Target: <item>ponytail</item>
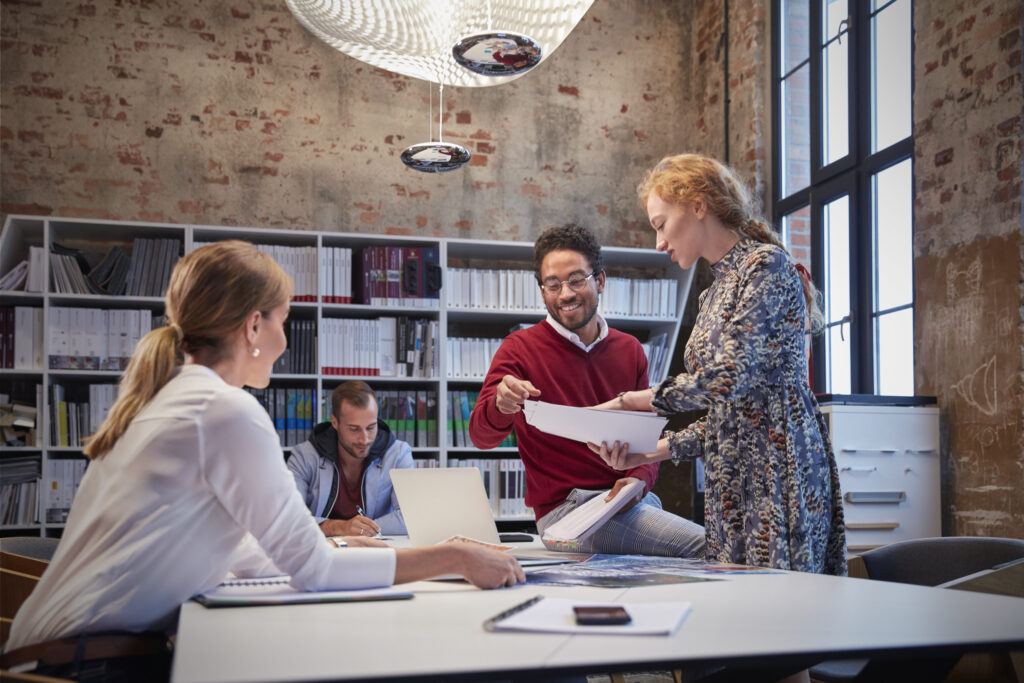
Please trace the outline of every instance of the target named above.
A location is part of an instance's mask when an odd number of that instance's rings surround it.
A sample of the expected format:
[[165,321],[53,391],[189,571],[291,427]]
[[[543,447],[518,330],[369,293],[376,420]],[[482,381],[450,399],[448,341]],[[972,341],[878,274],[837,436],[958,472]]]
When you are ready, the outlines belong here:
[[181,328],[176,325],[157,328],[144,336],[137,346],[119,384],[118,396],[105,419],[95,434],[88,438],[83,452],[90,459],[95,459],[109,451],[138,413],[172,377],[176,369],[184,360],[180,348]]

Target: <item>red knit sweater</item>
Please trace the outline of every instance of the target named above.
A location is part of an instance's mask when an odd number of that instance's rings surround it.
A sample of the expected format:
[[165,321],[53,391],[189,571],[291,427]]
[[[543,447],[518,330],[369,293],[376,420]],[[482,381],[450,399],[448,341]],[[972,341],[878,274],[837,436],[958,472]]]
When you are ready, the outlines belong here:
[[495,448],[515,427],[520,455],[526,470],[526,504],[533,508],[538,520],[563,502],[573,488],[590,489],[610,488],[620,477],[631,476],[643,480],[649,492],[657,479],[658,465],[646,465],[622,473],[607,466],[582,443],[544,433],[527,424],[521,411],[513,415],[502,415],[495,406],[496,388],[506,374],[529,381],[542,392],[536,400],[571,406],[591,406],[614,398],[619,392],[648,388],[647,361],[640,343],[630,335],[611,329],[608,336],[587,353],[560,335],[545,321],[507,337],[495,355],[470,420],[469,433],[475,446],[482,449]]

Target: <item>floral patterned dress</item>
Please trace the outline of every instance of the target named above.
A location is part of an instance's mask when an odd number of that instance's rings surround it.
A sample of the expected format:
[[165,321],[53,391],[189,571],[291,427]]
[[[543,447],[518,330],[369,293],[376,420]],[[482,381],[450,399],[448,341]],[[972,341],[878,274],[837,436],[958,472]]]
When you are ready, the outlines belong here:
[[839,575],[846,575],[843,511],[836,464],[826,427],[808,381],[804,342],[806,310],[802,287],[796,267],[782,248],[743,239],[712,267],[714,282],[701,295],[698,317],[684,353],[687,372],[657,385],[651,405],[662,414],[707,408],[708,414],[698,422],[668,436],[673,463],[704,456],[706,477],[705,516],[708,560]]

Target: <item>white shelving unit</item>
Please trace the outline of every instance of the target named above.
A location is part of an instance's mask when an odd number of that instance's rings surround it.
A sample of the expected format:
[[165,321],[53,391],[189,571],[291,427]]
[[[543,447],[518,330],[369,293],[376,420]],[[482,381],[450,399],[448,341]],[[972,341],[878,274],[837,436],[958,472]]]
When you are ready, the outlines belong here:
[[[0,273],[5,273],[28,256],[30,246],[49,248],[55,242],[80,250],[93,265],[115,244],[130,252],[135,237],[177,238],[186,254],[198,243],[239,238],[258,244],[316,248],[318,265],[320,250],[330,247],[362,248],[375,246],[438,247],[441,267],[506,268],[533,270],[533,243],[328,232],[166,224],[9,215],[0,234]],[[317,302],[293,302],[291,318],[314,320],[318,331],[324,319],[405,316],[438,320],[441,338],[440,366],[435,376],[427,378],[345,376],[314,374],[272,376],[271,386],[314,389],[318,405],[321,393],[348,379],[363,379],[376,389],[424,389],[437,393],[439,447],[413,449],[416,458],[434,458],[444,467],[448,459],[478,457],[515,458],[516,448],[498,448],[487,452],[445,443],[448,391],[480,391],[481,379],[449,379],[444,349],[448,336],[479,337],[504,337],[514,325],[538,323],[546,314],[541,311],[509,311],[453,309],[446,305],[448,289],[444,281],[437,309],[412,306],[385,307]],[[606,272],[613,276],[674,279],[678,284],[674,315],[664,317],[606,316],[611,326],[634,334],[643,341],[661,333],[667,334],[667,360],[672,357],[692,279],[692,270],[681,270],[664,255],[649,249],[606,247],[602,249]],[[77,386],[117,382],[118,372],[91,370],[58,370],[48,368],[48,334],[43,330],[43,368],[0,370],[0,393],[24,396],[29,387],[42,386],[37,428],[43,439],[38,447],[0,447],[0,465],[14,457],[38,455],[41,462],[83,457],[80,449],[50,445],[50,388],[55,383]],[[53,294],[48,262],[45,264],[46,292],[0,291],[0,306],[29,306],[43,309],[44,325],[52,306],[113,309],[138,309],[162,313],[163,298]],[[29,525],[0,525],[0,534],[21,533],[57,534],[64,524],[40,522]],[[531,517],[497,518],[501,521],[532,521]],[[659,381],[662,377],[650,377],[652,383]]]

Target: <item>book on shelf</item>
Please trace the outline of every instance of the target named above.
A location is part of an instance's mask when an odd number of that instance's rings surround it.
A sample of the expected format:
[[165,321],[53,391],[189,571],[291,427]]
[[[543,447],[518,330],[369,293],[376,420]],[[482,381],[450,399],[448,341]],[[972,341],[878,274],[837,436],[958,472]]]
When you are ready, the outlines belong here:
[[249,578],[227,579],[215,588],[194,596],[194,600],[208,607],[230,607],[314,603],[343,602],[353,602],[412,599],[412,592],[391,587],[351,590],[329,591],[301,591],[292,587],[288,575],[264,578]]
[[571,549],[576,547],[578,543],[596,531],[628,503],[644,494],[645,484],[639,480],[634,480],[620,489],[610,501],[604,500],[610,490],[598,492],[589,500],[579,506],[546,529],[542,539],[547,543],[563,546],[557,549]]
[[18,263],[0,278],[0,290],[5,291],[13,291],[23,289],[24,285],[27,280],[29,267],[29,262],[26,258]]

